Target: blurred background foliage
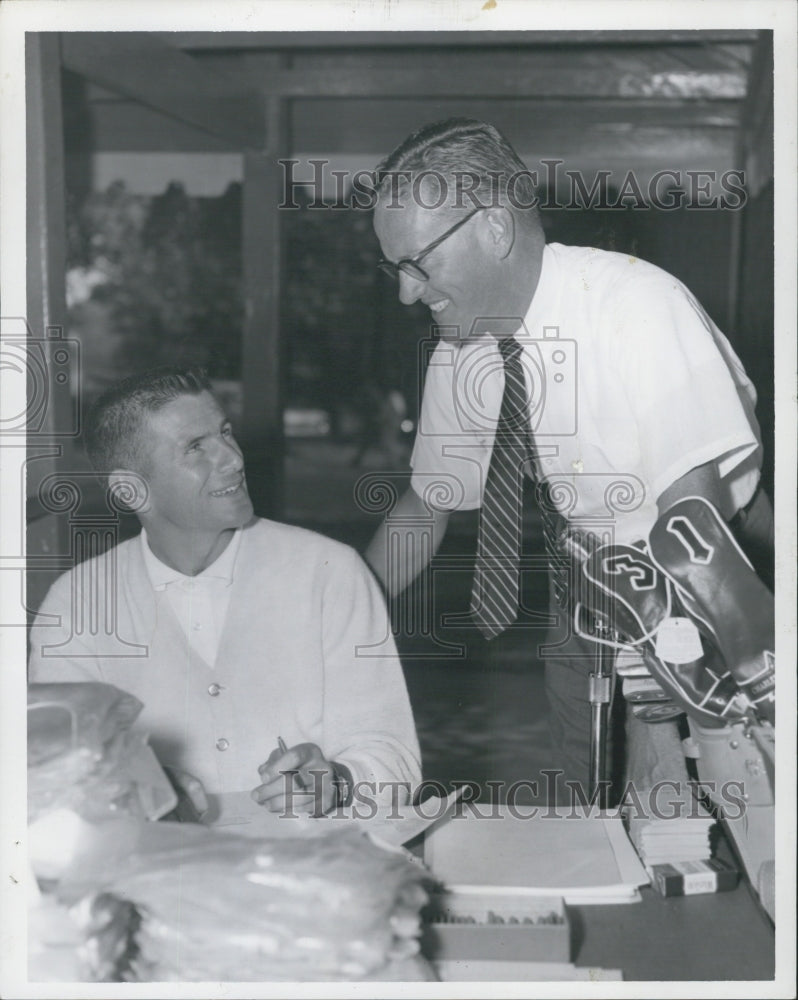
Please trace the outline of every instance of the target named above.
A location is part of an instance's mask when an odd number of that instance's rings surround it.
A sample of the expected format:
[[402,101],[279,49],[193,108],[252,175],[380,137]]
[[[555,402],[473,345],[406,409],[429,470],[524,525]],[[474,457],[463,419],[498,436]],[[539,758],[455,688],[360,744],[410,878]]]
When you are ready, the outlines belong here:
[[[93,397],[116,378],[162,363],[201,363],[215,380],[234,381],[241,379],[243,302],[241,246],[241,185],[232,183],[220,198],[191,197],[177,181],[156,197],[133,194],[119,181],[102,191],[68,198],[68,297],[71,333],[83,342],[87,396]],[[394,289],[376,267],[378,248],[368,212],[331,207],[310,209],[310,199],[297,194],[298,210],[286,210],[280,218],[285,249],[283,311],[287,407],[324,409],[334,436],[358,434],[369,398],[396,390],[415,405],[419,394],[416,340],[430,334],[426,309],[407,310],[398,303]]]
[[131,194],[120,181],[103,191],[89,193],[80,205],[70,200],[68,214],[68,271],[88,275],[89,299],[74,293],[74,282],[70,282],[72,319],[79,331],[86,301],[103,307],[107,335],[116,340],[115,367],[129,372],[156,364],[190,361],[205,365],[216,378],[236,378],[240,376],[243,305],[241,288],[240,187],[232,184],[220,198],[191,198],[180,184],[174,182],[157,198]]

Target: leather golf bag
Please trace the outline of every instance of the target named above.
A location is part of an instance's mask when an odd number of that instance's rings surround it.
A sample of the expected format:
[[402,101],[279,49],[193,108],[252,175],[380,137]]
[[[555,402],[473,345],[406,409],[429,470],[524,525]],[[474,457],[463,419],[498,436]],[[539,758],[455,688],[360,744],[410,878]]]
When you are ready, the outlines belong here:
[[585,602],[609,615],[608,629],[619,649],[635,649],[659,689],[656,708],[648,716],[652,722],[686,713],[691,737],[683,742],[685,755],[694,759],[699,781],[721,816],[750,879],[768,913],[774,917],[774,761],[775,681],[773,596],[757,576],[717,510],[703,498],[693,497],[677,502],[662,515],[651,530],[647,545],[604,545],[588,555],[583,564]]

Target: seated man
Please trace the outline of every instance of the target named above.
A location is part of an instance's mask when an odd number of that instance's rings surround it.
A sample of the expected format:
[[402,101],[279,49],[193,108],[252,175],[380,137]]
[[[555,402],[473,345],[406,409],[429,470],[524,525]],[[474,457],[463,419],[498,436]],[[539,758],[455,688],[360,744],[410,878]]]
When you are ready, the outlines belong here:
[[348,547],[309,531],[254,517],[240,449],[203,373],[195,369],[163,368],[125,379],[103,395],[90,413],[85,430],[87,450],[94,467],[137,514],[142,533],[62,575],[50,589],[31,631],[30,682],[100,680],[130,692],[145,704],[140,719],[162,764],[199,780],[209,794],[244,793],[269,810],[328,811],[351,796],[353,782],[375,783],[376,799],[403,801],[420,778],[419,750],[407,693],[382,597],[360,558]]

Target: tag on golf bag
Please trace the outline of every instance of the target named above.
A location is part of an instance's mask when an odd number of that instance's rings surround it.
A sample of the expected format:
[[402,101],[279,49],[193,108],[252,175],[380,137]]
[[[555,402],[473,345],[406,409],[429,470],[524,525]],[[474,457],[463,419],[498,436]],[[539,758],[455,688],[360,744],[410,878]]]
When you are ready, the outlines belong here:
[[714,506],[699,496],[678,501],[662,515],[651,530],[648,543],[652,561],[675,582],[680,600],[696,622],[710,633],[721,654],[724,663],[739,687],[754,705],[760,719],[773,723],[775,714],[774,597],[757,575]]
[[696,621],[701,641],[702,655],[688,662],[667,662],[656,655],[656,633],[662,624],[686,613],[671,582],[651,560],[645,551],[630,545],[605,545],[593,552],[583,563],[583,572],[587,581],[591,607],[602,607],[608,612],[610,628],[621,636],[622,641],[639,649],[652,675],[676,704],[707,726],[719,726],[746,715],[747,704],[723,660],[711,634],[700,621]]

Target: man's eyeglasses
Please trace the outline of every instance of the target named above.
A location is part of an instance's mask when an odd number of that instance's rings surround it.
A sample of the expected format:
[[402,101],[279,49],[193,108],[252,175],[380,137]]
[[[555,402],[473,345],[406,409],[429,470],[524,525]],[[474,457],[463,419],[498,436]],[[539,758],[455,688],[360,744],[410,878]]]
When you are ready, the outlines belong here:
[[393,278],[398,280],[400,270],[416,280],[425,282],[429,280],[429,276],[419,263],[430,253],[469,221],[476,214],[486,206],[481,206],[476,208],[437,238],[412,258],[403,258],[395,263],[382,258],[378,261],[378,267]]

